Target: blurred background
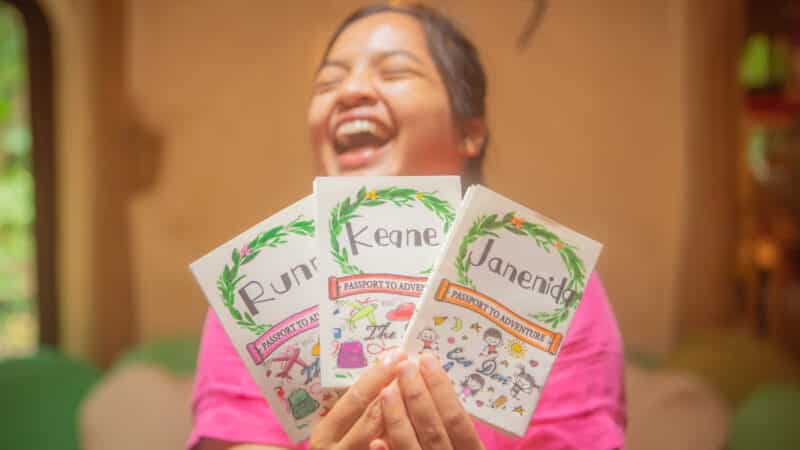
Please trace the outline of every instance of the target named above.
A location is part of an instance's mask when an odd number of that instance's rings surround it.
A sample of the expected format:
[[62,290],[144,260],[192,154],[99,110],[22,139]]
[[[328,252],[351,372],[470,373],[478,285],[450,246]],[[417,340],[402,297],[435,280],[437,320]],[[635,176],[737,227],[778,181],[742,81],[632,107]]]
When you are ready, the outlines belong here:
[[[190,425],[190,393],[198,339],[207,304],[187,270],[190,262],[311,190],[312,172],[305,117],[312,76],[328,37],[343,18],[364,1],[350,0],[298,1],[0,0],[0,448],[181,449]],[[606,244],[599,268],[626,341],[630,449],[800,449],[800,3],[796,0],[612,0],[601,2],[581,0],[426,1],[457,20],[478,46],[489,77],[489,118],[493,141],[487,157],[487,185]]]

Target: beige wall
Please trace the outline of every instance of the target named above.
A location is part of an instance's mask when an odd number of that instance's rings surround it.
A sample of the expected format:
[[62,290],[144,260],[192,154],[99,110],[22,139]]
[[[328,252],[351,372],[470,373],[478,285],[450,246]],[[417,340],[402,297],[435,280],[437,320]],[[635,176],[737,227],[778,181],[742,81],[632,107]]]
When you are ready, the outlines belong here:
[[[723,20],[680,1],[552,1],[542,27],[527,50],[519,51],[513,45],[532,3],[514,1],[492,2],[433,1],[463,24],[481,50],[490,78],[489,108],[493,142],[487,164],[489,185],[607,244],[600,267],[628,344],[641,350],[664,351],[676,339],[684,304],[705,303],[691,326],[701,326],[716,318],[729,300],[726,280],[729,237],[694,225],[693,214],[702,213],[718,228],[727,226],[731,201],[724,193],[703,197],[725,185],[729,175],[710,166],[702,149],[711,148],[716,162],[724,158],[725,120],[715,122],[717,134],[701,139],[704,118],[689,97],[702,90],[702,82],[730,70],[725,64],[709,65],[692,50],[696,39],[704,43],[703,24]],[[105,148],[118,159],[104,163],[125,180],[119,228],[130,257],[126,280],[131,297],[130,322],[135,339],[198,331],[206,306],[187,269],[188,263],[249,225],[309,191],[312,175],[304,119],[311,74],[327,35],[357,1],[275,3],[259,1],[218,2],[214,1],[170,2],[128,1],[121,14],[122,70],[119,75],[100,73],[121,82],[123,108],[110,113],[121,120],[118,148]],[[699,236],[708,245],[701,264],[687,274],[686,261],[696,257],[685,248]],[[700,283],[702,298],[687,283]],[[696,196],[715,200],[709,204],[692,200]],[[103,270],[96,253],[90,263]],[[110,301],[95,293],[92,302]],[[695,182],[710,175],[717,181]]]

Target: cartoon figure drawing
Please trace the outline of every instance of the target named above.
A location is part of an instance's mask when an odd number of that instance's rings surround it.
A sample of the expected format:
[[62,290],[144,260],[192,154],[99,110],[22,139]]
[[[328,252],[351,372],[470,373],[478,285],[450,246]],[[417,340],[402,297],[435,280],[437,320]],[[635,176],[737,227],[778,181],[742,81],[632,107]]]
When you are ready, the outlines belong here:
[[352,308],[350,315],[346,322],[350,330],[354,330],[356,328],[356,324],[366,318],[372,326],[377,324],[374,314],[377,308],[377,304],[373,301],[369,299],[363,301],[347,301],[346,304]]
[[267,363],[268,367],[272,362],[278,362],[282,363],[280,372],[275,375],[278,378],[293,379],[289,373],[294,366],[299,364],[303,368],[308,367],[308,364],[300,358],[300,348],[294,345],[289,345],[282,355],[270,359]]
[[425,327],[419,333],[417,338],[422,341],[423,347],[418,353],[422,353],[427,350],[432,351],[438,350],[438,335],[433,328],[429,327]]
[[522,392],[528,394],[532,393],[533,389],[541,389],[541,386],[537,385],[533,376],[533,375],[526,372],[523,366],[519,366],[519,371],[513,376],[513,384],[511,390],[511,396],[516,399],[518,399],[518,395]]
[[468,398],[473,397],[477,394],[483,389],[485,382],[484,378],[481,375],[473,373],[471,374],[460,384],[461,388],[461,397],[463,401],[467,400]]
[[320,377],[320,343],[318,338],[316,344],[312,348],[312,356],[315,358],[313,362],[305,367],[302,368],[301,373],[306,376],[305,384],[309,384],[314,377]]
[[489,328],[483,333],[483,338],[485,345],[480,355],[482,356],[497,355],[498,353],[497,349],[502,343],[502,335],[499,329],[493,328]]

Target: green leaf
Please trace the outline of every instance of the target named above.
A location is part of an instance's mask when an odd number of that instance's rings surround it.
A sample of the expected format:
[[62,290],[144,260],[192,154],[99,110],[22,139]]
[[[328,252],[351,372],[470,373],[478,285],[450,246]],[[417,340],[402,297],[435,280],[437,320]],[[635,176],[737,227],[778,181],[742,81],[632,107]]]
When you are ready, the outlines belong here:
[[242,266],[243,265],[248,263],[257,257],[260,252],[260,250],[256,250],[245,257],[241,262]]
[[231,257],[234,264],[234,265],[238,265],[239,263],[240,257],[238,249],[234,248],[232,251],[232,255]]

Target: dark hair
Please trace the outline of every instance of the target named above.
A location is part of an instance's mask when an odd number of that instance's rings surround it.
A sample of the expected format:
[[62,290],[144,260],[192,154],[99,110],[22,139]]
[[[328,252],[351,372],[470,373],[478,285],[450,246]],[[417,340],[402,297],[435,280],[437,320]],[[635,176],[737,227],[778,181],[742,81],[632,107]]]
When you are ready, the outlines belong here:
[[488,337],[502,338],[501,332],[498,329],[494,328],[488,328],[484,333],[484,340]]
[[479,384],[481,389],[483,388],[485,384],[485,380],[484,379],[481,375],[473,373],[468,376],[466,380],[465,378],[465,383],[469,381],[470,380],[474,381]]
[[[335,42],[345,29],[358,20],[378,13],[391,12],[409,15],[421,24],[425,32],[429,50],[440,74],[443,79],[448,96],[451,110],[460,132],[464,133],[464,123],[469,119],[475,118],[486,119],[486,76],[475,47],[459,28],[449,19],[434,9],[418,3],[393,4],[379,4],[363,7],[355,11],[342,22],[331,37],[324,54],[323,61],[327,56]],[[467,161],[464,187],[482,181],[482,174],[483,161],[489,138],[487,133],[479,155]]]

